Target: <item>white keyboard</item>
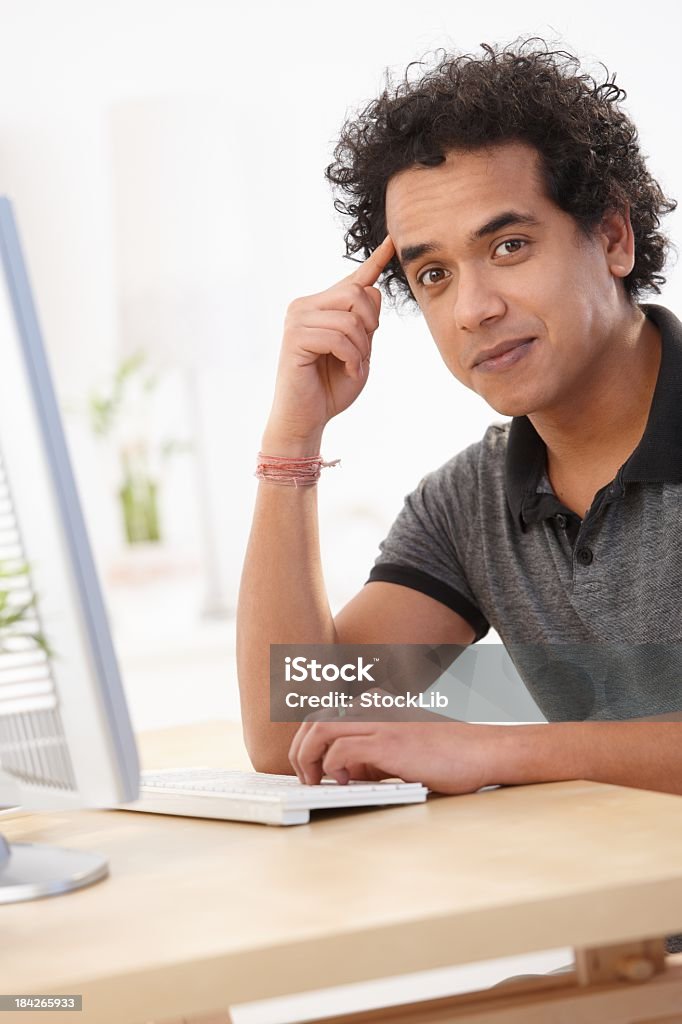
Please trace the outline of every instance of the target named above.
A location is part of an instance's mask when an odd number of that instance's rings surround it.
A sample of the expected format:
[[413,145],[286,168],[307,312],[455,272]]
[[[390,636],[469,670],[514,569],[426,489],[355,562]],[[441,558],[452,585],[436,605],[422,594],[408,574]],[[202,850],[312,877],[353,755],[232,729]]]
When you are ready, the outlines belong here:
[[343,787],[332,780],[324,780],[320,785],[308,786],[300,783],[295,776],[211,769],[206,767],[149,771],[141,773],[139,800],[120,806],[120,809],[154,813],[288,825],[308,823],[311,810],[347,807],[402,804],[424,802],[429,790],[419,783],[407,783],[390,780],[373,783],[352,781]]

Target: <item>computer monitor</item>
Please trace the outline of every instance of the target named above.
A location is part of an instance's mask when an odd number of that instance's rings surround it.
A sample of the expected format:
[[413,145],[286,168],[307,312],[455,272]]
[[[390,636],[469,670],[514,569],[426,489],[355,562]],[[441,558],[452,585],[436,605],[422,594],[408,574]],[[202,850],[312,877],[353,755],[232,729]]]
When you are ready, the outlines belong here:
[[[138,798],[139,774],[137,751],[100,590],[10,200],[0,197],[0,530],[0,803],[38,811],[115,806]],[[101,855],[31,843],[8,844],[0,835],[0,903],[55,895],[96,882],[108,874],[107,860]]]

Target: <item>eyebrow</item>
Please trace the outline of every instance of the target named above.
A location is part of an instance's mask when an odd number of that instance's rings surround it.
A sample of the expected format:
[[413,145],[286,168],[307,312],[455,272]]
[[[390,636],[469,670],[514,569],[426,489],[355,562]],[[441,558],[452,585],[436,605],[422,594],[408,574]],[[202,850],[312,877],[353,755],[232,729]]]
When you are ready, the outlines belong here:
[[[539,221],[531,214],[513,210],[507,210],[497,215],[470,233],[467,239],[469,243],[474,243],[509,226],[539,226]],[[435,242],[425,242],[405,247],[400,252],[400,262],[404,268],[425,255],[437,253],[441,250],[442,246]]]

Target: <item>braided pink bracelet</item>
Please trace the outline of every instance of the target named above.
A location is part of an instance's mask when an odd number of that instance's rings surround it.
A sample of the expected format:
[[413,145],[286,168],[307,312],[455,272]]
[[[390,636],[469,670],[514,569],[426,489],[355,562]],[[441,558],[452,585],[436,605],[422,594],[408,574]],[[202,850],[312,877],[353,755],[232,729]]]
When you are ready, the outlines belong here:
[[292,458],[281,456],[270,456],[259,452],[255,477],[285,486],[311,486],[317,483],[322,468],[331,467],[340,464],[340,459],[329,462],[324,461],[320,455],[298,458]]

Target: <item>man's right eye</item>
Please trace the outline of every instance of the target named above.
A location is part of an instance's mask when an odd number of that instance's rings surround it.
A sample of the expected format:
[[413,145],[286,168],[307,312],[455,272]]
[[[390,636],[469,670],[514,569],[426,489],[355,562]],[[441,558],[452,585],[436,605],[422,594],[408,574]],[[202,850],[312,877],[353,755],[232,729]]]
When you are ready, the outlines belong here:
[[441,283],[444,278],[436,279],[430,278],[430,275],[445,274],[446,272],[441,268],[429,268],[419,273],[417,279],[417,283],[422,287],[428,288],[430,286],[434,286]]

